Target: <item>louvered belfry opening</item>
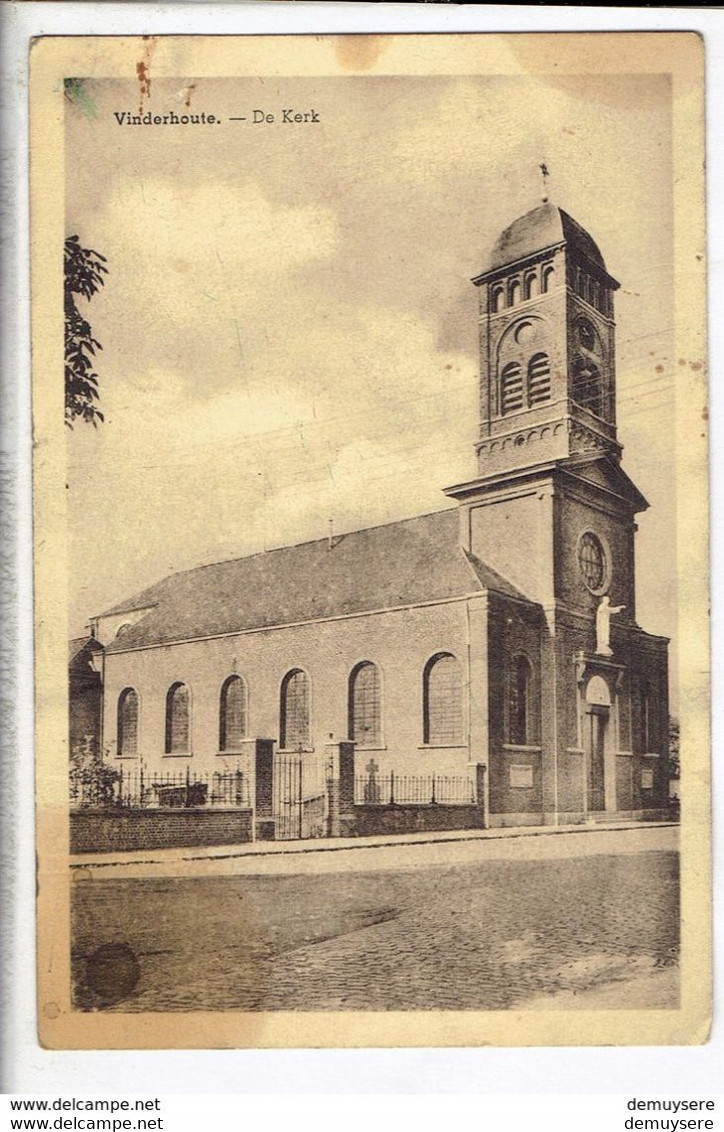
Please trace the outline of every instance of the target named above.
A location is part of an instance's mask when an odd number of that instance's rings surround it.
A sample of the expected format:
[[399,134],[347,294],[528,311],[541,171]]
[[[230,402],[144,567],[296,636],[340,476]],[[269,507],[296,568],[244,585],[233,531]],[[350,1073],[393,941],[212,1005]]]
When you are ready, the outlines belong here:
[[603,391],[600,371],[594,364],[582,358],[577,358],[574,363],[573,388],[573,400],[581,407],[599,417],[603,417]]
[[550,400],[551,392],[551,377],[549,356],[545,353],[541,352],[535,354],[530,360],[528,366],[528,404],[532,407]]
[[501,413],[505,415],[523,408],[523,373],[521,365],[517,362],[512,362],[504,367],[501,376]]

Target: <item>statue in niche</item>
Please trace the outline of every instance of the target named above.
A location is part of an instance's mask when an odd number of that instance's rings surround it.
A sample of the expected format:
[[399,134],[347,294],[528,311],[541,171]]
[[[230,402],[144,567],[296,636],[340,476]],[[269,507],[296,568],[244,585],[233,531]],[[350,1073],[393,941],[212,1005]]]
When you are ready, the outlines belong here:
[[596,632],[597,636],[596,655],[610,656],[614,655],[610,646],[610,624],[611,616],[620,612],[625,609],[625,605],[611,606],[609,595],[604,595],[599,604],[596,614]]

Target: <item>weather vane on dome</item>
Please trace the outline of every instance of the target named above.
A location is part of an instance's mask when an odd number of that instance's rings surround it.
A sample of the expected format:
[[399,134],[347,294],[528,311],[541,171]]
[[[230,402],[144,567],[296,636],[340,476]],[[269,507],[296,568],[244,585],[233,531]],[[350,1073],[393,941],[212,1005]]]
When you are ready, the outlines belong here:
[[547,181],[550,175],[549,170],[546,163],[544,162],[539,165],[541,176],[543,193],[541,198],[543,203],[548,203],[547,185]]

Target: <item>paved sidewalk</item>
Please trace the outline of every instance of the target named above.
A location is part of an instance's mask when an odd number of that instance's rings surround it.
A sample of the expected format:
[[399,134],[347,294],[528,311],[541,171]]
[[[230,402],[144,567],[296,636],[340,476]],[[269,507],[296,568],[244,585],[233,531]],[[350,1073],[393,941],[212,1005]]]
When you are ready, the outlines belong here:
[[[77,876],[122,875],[184,875],[241,872],[341,871],[347,868],[390,868],[393,861],[398,867],[415,866],[422,860],[431,862],[449,847],[453,855],[471,857],[471,850],[494,850],[483,853],[486,858],[501,856],[495,849],[516,842],[522,842],[514,856],[539,856],[532,844],[566,836],[555,848],[565,857],[580,852],[606,852],[609,844],[614,851],[609,834],[628,832],[632,852],[640,841],[655,841],[658,849],[660,838],[646,838],[648,832],[660,831],[667,846],[675,845],[677,827],[674,822],[619,822],[428,832],[356,838],[315,839],[274,842],[265,841],[223,846],[164,849],[101,854],[80,854],[71,857],[71,867]],[[559,855],[549,844],[545,850],[541,844],[544,856]],[[392,849],[392,853],[369,852]],[[579,843],[578,835],[588,835]],[[635,831],[643,837],[630,837]]]

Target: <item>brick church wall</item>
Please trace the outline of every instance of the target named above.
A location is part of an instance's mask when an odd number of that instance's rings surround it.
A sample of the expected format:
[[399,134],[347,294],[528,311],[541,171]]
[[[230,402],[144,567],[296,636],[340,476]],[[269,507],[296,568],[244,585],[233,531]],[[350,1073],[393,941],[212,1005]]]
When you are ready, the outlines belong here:
[[[485,670],[485,643],[479,632],[469,650],[469,620],[475,618],[466,599],[430,606],[382,612],[146,649],[107,654],[105,674],[105,745],[115,765],[117,699],[127,685],[137,689],[139,700],[138,752],[148,771],[181,774],[187,765],[199,773],[236,769],[235,755],[219,753],[219,695],[224,680],[235,671],[244,676],[248,691],[248,734],[278,740],[280,687],[284,675],[294,667],[306,670],[311,684],[312,749],[321,754],[330,737],[346,738],[348,726],[348,681],[351,670],[362,660],[371,660],[379,667],[382,689],[382,742],[378,747],[357,749],[357,773],[362,775],[366,763],[373,757],[381,773],[435,774],[466,774],[470,762],[484,761],[482,728],[476,717],[485,711],[484,697],[476,697],[475,685],[482,682],[482,676],[471,682],[468,666],[469,653],[481,675]],[[452,652],[460,662],[464,704],[464,724],[461,742],[452,746],[426,746],[423,742],[422,711],[423,674],[426,662],[438,652]],[[174,681],[183,681],[189,688],[191,723],[191,755],[164,755],[166,691]],[[477,750],[471,753],[470,730],[476,735]]]

